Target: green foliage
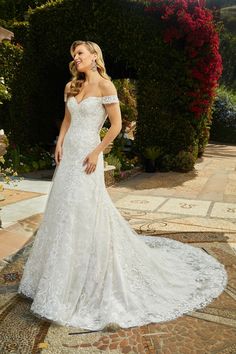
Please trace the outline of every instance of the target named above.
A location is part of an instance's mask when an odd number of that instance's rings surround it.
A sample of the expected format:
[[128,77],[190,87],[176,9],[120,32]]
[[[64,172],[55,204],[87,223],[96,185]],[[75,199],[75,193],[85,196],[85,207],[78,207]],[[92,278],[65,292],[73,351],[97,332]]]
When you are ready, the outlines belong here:
[[101,130],[100,131],[100,138],[103,139],[106,134],[108,130],[108,128],[103,126]]
[[120,102],[120,105],[122,117],[122,121],[130,121],[128,122],[135,121],[137,118],[137,114],[138,114],[137,110],[136,93],[136,88],[135,81],[128,78],[124,79],[118,79],[114,80],[114,84],[115,84]]
[[[160,164],[164,168],[174,168],[174,160],[181,150],[191,153],[196,159],[196,152],[203,150],[207,140],[207,125],[210,121],[210,117],[197,120],[193,118],[193,114],[186,109],[190,99],[186,94],[186,88],[192,88],[194,84],[189,75],[184,45],[181,41],[170,46],[163,42],[162,33],[162,24],[155,15],[145,14],[143,2],[136,2],[109,0],[105,2],[99,0],[91,1],[73,0],[54,0],[44,4],[27,12],[29,24],[25,26],[26,36],[25,49],[21,68],[11,88],[13,98],[9,112],[14,141],[22,144],[38,142],[47,143],[55,139],[57,132],[55,128],[55,122],[63,117],[65,108],[63,98],[64,86],[70,79],[68,64],[72,59],[69,52],[70,45],[75,39],[91,40],[99,44],[102,49],[108,74],[114,79],[121,78],[131,78],[116,83],[121,103],[122,117],[124,121],[137,120],[137,127],[135,135],[134,150],[141,155],[147,147],[159,145],[163,152],[159,158]],[[112,151],[120,161],[125,161],[125,157],[121,150],[124,142],[122,136],[117,138]],[[181,155],[178,159],[185,167],[187,158]],[[24,132],[18,125],[24,125]],[[137,85],[132,84],[136,79]],[[24,43],[22,38],[19,43]],[[109,36],[105,35],[109,30]],[[21,14],[20,20],[24,19]]]
[[[11,95],[8,90],[8,89],[4,83],[0,82],[0,104],[1,106],[4,102],[9,101],[10,101],[11,97]],[[1,107],[0,110],[1,112]]]
[[29,8],[34,8],[41,5],[46,3],[49,0],[0,0],[0,8],[1,18],[5,20],[16,19],[20,21],[25,19],[25,15],[27,18],[27,12]]
[[217,8],[221,8],[226,6],[230,6],[235,4],[235,0],[206,0],[206,7],[211,8],[215,7]]
[[128,158],[124,152],[123,151],[119,151],[118,155],[116,155],[117,151],[115,153],[113,149],[108,155],[105,155],[105,160],[109,165],[113,165],[116,166],[116,172],[120,173],[121,170],[124,171],[132,169],[135,166],[139,165],[139,160],[137,156],[131,157],[133,158]]
[[[0,87],[0,107],[1,125],[1,129],[5,130],[7,134],[8,134],[12,128],[16,133],[19,129],[19,135],[21,135],[22,129],[22,124],[16,119],[17,111],[15,116],[13,111],[19,107],[13,106],[17,96],[13,94],[15,93],[19,96],[24,92],[20,90],[21,86],[21,82],[19,82],[19,75],[22,69],[23,53],[23,49],[19,44],[15,45],[5,39],[0,46],[0,76],[1,80]],[[19,99],[22,100],[23,98]]]
[[55,164],[54,156],[44,149],[41,145],[37,144],[33,146],[27,145],[21,148],[19,145],[11,144],[8,148],[6,155],[4,156],[5,160],[5,164],[7,167],[11,167],[19,173],[25,173],[36,170],[44,169],[48,169],[52,168]]
[[211,140],[225,143],[229,143],[236,144],[236,91],[230,90],[224,86],[220,86],[217,91],[217,95],[212,109],[213,113],[213,118],[211,127],[210,136]]
[[185,172],[191,171],[192,170],[194,166],[195,160],[196,159],[191,152],[181,150],[176,156],[174,160],[174,169],[178,171]]
[[23,52],[23,48],[19,45],[15,45],[10,42],[6,40],[5,40],[1,43],[0,50],[0,77],[2,77],[4,81],[4,84],[7,90],[11,92],[11,88],[16,77],[22,62]]
[[11,43],[14,45],[18,45],[25,47],[27,44],[28,37],[29,31],[29,25],[28,21],[17,21],[14,19],[13,19],[6,21],[2,19],[0,19],[0,26],[1,26],[10,31],[14,33],[14,37],[12,38]]
[[144,151],[144,156],[148,159],[154,160],[160,155],[161,151],[160,147],[158,146],[149,146],[151,147],[147,147]]
[[175,155],[166,153],[166,154],[163,155],[161,159],[158,163],[158,169],[163,172],[167,172],[173,169],[174,169],[174,156]]
[[108,154],[105,159],[105,161],[109,164],[107,165],[111,165],[115,166],[118,171],[120,171],[122,165],[118,157],[112,154]]
[[[223,85],[228,87],[234,90],[236,90],[236,64],[235,66],[236,60],[236,34],[233,34],[226,30],[222,33],[220,43],[220,51],[222,56],[223,64],[223,72],[220,81],[219,80],[220,85]],[[236,28],[236,24],[235,22],[235,26]]]
[[232,6],[230,7],[226,7],[221,9],[220,14],[222,21],[223,21],[226,28],[233,33],[236,34],[236,6]]

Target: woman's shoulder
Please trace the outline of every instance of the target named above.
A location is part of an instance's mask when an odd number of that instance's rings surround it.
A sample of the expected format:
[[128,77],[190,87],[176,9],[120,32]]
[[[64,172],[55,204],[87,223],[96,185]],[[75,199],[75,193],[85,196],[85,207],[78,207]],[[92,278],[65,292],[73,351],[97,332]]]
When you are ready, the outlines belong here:
[[67,102],[67,100],[70,94],[71,85],[71,81],[70,81],[65,85],[64,92],[64,102]]
[[105,79],[101,79],[99,82],[99,86],[101,93],[102,96],[117,95],[117,91],[115,86],[113,82],[110,80]]
[[101,86],[100,88],[102,99],[102,103],[104,104],[119,103],[119,99],[117,94],[117,90],[113,82],[109,80],[103,80],[105,81],[101,82]]
[[66,83],[65,88],[65,93],[66,93],[70,92],[71,84],[72,81],[68,81],[70,82]]

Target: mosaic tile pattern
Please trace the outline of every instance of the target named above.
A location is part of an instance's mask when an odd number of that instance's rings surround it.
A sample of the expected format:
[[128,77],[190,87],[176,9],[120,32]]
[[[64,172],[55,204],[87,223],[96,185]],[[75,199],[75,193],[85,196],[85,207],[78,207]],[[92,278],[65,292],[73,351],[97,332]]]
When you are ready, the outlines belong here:
[[236,219],[236,203],[225,203],[215,202],[211,214],[211,216],[221,218],[229,218]]
[[165,198],[161,197],[150,197],[139,195],[140,196],[134,195],[129,195],[117,201],[116,204],[117,207],[132,209],[141,210],[153,211],[154,210],[161,204],[165,201]]
[[175,211],[175,214],[184,214],[193,215],[204,216],[206,215],[208,210],[211,203],[210,201],[191,200],[187,199],[175,198],[171,198],[161,207],[160,207],[158,211],[165,212],[171,212]]
[[1,349],[4,353],[34,353],[53,354],[84,353],[139,354],[183,354],[234,353],[236,340],[236,256],[227,243],[227,238],[223,233],[197,232],[185,233],[181,232],[169,233],[162,235],[202,248],[213,255],[225,264],[229,277],[229,285],[223,293],[205,308],[185,315],[175,320],[164,323],[154,323],[139,327],[134,327],[126,329],[109,327],[97,332],[87,331],[79,328],[58,326],[50,321],[44,321],[34,316],[30,311],[30,304],[32,300],[22,298],[16,292],[24,263],[28,257],[33,240],[13,258],[0,274],[0,292],[1,328],[4,340]]

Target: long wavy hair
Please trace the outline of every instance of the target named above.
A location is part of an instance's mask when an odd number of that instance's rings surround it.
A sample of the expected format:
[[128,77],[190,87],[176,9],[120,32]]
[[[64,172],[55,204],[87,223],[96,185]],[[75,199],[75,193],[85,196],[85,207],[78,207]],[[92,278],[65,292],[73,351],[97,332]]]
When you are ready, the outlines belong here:
[[[101,49],[98,44],[95,43],[91,41],[87,41],[77,40],[72,43],[72,44],[70,48],[70,52],[72,57],[74,58],[74,51],[77,46],[82,44],[86,46],[90,53],[94,54],[95,52],[97,55],[97,57],[95,61],[97,66],[98,73],[104,78],[108,80],[112,80],[111,79],[106,72],[106,70],[104,61]],[[70,89],[68,93],[66,94],[75,96],[76,95],[80,92],[82,84],[84,83],[85,79],[85,73],[77,71],[76,65],[74,59],[69,63],[69,68],[70,72],[72,75]]]

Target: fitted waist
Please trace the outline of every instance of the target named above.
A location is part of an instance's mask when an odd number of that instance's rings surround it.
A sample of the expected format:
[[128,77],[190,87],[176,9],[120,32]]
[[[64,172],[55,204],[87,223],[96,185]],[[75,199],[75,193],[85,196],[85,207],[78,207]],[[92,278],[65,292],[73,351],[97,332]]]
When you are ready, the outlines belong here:
[[71,125],[66,134],[70,140],[71,140],[75,143],[76,143],[82,140],[83,141],[96,141],[101,142],[99,130],[97,129],[84,129],[72,126]]
[[80,131],[72,129],[68,129],[68,130],[64,138],[63,147],[64,153],[69,156],[70,155],[72,156],[79,155],[81,156],[88,153],[97,147],[101,141],[100,134],[97,132],[92,132],[87,130],[83,132],[84,131]]
[[73,119],[70,125],[69,130],[77,131],[78,133],[83,132],[83,134],[90,133],[98,134],[100,130],[100,126],[99,122],[93,121],[92,123],[91,120],[83,121],[73,121]]

